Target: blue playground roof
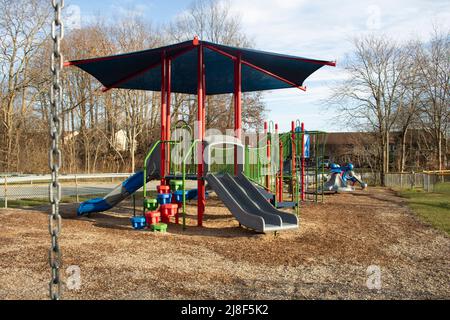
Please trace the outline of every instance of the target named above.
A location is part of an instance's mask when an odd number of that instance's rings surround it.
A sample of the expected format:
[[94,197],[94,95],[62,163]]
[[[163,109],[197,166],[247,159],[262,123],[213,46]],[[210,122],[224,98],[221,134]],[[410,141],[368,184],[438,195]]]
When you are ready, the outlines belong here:
[[335,66],[335,62],[293,56],[215,44],[196,40],[188,41],[159,48],[105,57],[67,62],[67,65],[74,65],[87,72],[100,81],[106,89],[117,88],[156,91],[161,91],[161,64],[163,52],[171,61],[171,91],[176,93],[197,94],[198,50],[193,50],[201,43],[204,49],[205,78],[206,94],[210,95],[230,93],[234,93],[234,66],[233,59],[240,55],[242,63],[242,92],[269,90],[295,87],[302,88],[304,80],[324,65]]

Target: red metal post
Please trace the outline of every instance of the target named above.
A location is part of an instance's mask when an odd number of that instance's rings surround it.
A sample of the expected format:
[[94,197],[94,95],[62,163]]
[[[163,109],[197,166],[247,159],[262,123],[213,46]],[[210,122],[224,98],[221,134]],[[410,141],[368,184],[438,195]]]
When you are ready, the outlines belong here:
[[[242,71],[241,54],[239,53],[237,58],[234,62],[234,123],[235,137],[241,141],[242,133],[242,88],[241,84],[242,80]],[[237,175],[238,173],[238,150],[236,145],[234,151],[234,174]]]
[[[278,173],[279,172],[275,171],[274,180],[275,178],[275,200],[278,201],[279,197],[278,192],[279,194],[279,184]],[[278,133],[278,124],[275,124],[275,135],[279,134]]]
[[291,186],[292,196],[292,200],[293,202],[295,198],[294,193],[294,185],[296,182],[296,138],[295,127],[295,123],[293,120],[291,123],[291,155],[292,159],[291,170]]
[[206,100],[207,102],[206,95],[206,77],[204,63],[203,65],[203,109],[202,113],[203,117],[203,134],[205,137],[206,133]]
[[305,127],[303,121],[301,124],[301,134],[302,140],[301,147],[302,145],[301,156],[301,166],[302,164],[301,173],[301,197],[302,201],[305,201],[305,155]]
[[271,158],[271,152],[270,147],[271,149],[271,143],[268,137],[268,123],[266,122],[264,122],[264,133],[266,136],[266,141],[267,146],[266,149],[267,161],[268,161],[266,177],[265,182],[267,190],[271,191],[270,190],[270,172],[271,166],[270,162]]
[[198,145],[198,164],[197,175],[198,197],[197,206],[198,226],[203,226],[203,217],[205,210],[206,203],[205,194],[205,184],[203,176],[204,172],[203,152],[204,150],[203,145],[204,133],[204,124],[205,118],[204,109],[205,105],[204,96],[204,70],[203,51],[203,47],[201,42],[198,47],[198,66],[197,97],[198,101],[197,124],[199,138],[201,141]]
[[[170,140],[171,138],[171,59],[166,59],[166,64],[165,62],[166,68],[165,70],[166,74],[166,129],[166,140]],[[167,173],[170,173],[170,163],[171,159],[170,154],[171,148],[170,144],[167,144],[166,147],[167,159],[166,163],[166,167]]]
[[[161,55],[161,117],[160,121],[161,129],[161,135],[160,140],[165,142],[166,138],[167,112],[166,101],[166,53],[164,50]],[[160,167],[161,173],[161,185],[165,185],[166,165],[166,144],[161,142],[161,158],[160,163],[161,169]]]

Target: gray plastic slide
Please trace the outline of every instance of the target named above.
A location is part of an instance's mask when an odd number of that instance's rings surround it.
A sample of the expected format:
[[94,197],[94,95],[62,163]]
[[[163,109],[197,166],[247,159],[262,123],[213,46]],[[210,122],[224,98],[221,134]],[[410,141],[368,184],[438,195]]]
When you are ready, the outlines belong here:
[[206,177],[208,184],[217,194],[241,225],[259,232],[268,232],[298,228],[298,219],[296,215],[288,213],[275,209],[248,179],[242,174],[236,177],[226,174],[222,176],[209,173]]
[[345,186],[341,176],[339,173],[331,173],[331,175],[329,179],[324,185],[324,191],[343,192],[350,192],[355,190],[353,187],[349,186]]

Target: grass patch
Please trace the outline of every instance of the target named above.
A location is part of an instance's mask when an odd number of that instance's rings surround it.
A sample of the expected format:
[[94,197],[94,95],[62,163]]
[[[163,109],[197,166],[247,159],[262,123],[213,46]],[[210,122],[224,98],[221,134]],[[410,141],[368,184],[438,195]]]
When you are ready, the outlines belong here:
[[400,195],[406,199],[411,209],[424,221],[430,224],[436,228],[445,232],[450,236],[450,183],[440,183],[435,186],[434,192],[430,193],[419,190],[413,190],[401,191]]

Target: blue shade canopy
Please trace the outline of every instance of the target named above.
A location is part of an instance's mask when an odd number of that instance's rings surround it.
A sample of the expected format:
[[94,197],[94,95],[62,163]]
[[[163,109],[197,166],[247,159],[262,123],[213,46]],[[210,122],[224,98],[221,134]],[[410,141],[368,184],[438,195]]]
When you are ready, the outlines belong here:
[[171,91],[176,93],[197,94],[198,52],[199,45],[203,48],[204,55],[206,95],[234,93],[234,59],[240,55],[242,63],[242,92],[269,90],[303,86],[303,82],[313,73],[324,65],[335,66],[335,62],[330,61],[318,60],[234,47],[207,42],[194,40],[158,48],[112,56],[91,59],[71,61],[65,65],[74,65],[87,72],[100,81],[106,89],[117,88],[156,91],[161,91],[161,63],[164,55],[171,60]]

